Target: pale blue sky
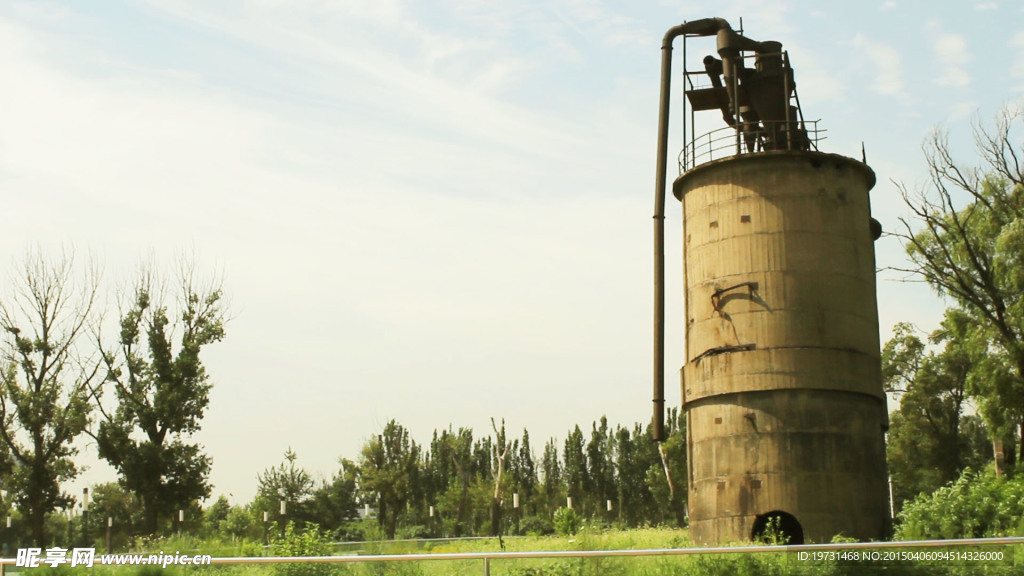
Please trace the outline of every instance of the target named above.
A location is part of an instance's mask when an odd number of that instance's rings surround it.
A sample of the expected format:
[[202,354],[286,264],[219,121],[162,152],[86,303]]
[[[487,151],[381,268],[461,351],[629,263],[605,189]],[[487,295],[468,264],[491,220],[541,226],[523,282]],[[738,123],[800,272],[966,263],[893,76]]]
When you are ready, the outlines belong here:
[[[110,285],[126,282],[140,260],[153,256],[169,266],[177,253],[194,251],[207,271],[222,270],[235,314],[226,340],[206,355],[216,387],[200,439],[214,459],[213,490],[246,502],[254,494],[257,473],[278,462],[289,445],[313,473],[330,474],[339,455],[356,459],[360,445],[394,417],[426,443],[433,428],[469,426],[486,435],[491,417],[504,418],[516,435],[526,426],[537,445],[606,414],[614,424],[648,420],[650,400],[651,235],[660,40],[666,29],[685,20],[722,16],[757,40],[778,39],[790,53],[805,115],[830,130],[823,150],[859,157],[862,140],[879,182],[872,194],[874,214],[890,230],[902,211],[892,181],[924,182],[920,145],[932,127],[944,123],[963,144],[956,148],[969,159],[971,116],[989,118],[1024,92],[1024,8],[1012,2],[667,2],[408,0],[56,2],[8,0],[0,5],[0,40],[5,88],[0,93],[0,172],[4,221],[0,260],[14,262],[34,243],[100,255]],[[926,288],[897,284],[886,274],[878,283],[883,340],[900,319],[934,328],[942,305]],[[678,204],[669,203],[669,376],[683,361]],[[889,238],[877,243],[879,265],[900,263],[903,250]],[[115,477],[104,465],[96,463],[74,487]],[[692,66],[715,48],[709,39],[689,43]],[[669,404],[679,405],[678,386],[669,386]]]

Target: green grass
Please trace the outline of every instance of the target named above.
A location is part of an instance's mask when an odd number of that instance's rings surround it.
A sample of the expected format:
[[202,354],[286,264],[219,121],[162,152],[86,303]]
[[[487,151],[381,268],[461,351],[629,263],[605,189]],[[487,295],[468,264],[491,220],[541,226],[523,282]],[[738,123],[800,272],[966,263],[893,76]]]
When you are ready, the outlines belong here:
[[[766,576],[795,574],[812,576],[923,575],[965,576],[971,574],[1024,575],[1024,547],[1017,547],[1017,565],[1000,566],[942,565],[877,563],[873,564],[810,563],[798,561],[793,554],[776,553],[704,556],[617,557],[582,559],[498,559],[490,561],[490,575],[495,576]],[[448,576],[479,576],[483,574],[483,560],[451,561],[432,561],[342,564],[240,565],[202,567],[136,568],[95,567],[88,573],[100,575],[155,575],[172,576],[201,573],[229,576]],[[654,528],[627,530],[603,530],[590,528],[574,536],[553,536],[504,539],[505,551],[635,549],[679,548],[691,546],[685,530]],[[361,544],[359,554],[459,553],[502,551],[497,540],[469,540],[421,544],[409,542]],[[212,554],[221,557],[268,553],[257,545],[234,542],[200,541],[184,538],[174,538],[150,543],[152,551]],[[53,572],[71,572],[68,567]]]

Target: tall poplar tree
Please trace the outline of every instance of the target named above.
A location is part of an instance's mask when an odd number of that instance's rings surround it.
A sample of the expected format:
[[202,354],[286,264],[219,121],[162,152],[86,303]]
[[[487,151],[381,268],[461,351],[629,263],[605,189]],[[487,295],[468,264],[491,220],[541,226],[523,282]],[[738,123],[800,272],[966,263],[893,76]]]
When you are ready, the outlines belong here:
[[146,273],[135,289],[134,297],[122,314],[116,347],[107,348],[101,343],[106,371],[105,384],[113,387],[117,402],[116,409],[109,410],[99,403],[103,418],[95,435],[101,455],[121,474],[121,483],[136,495],[143,507],[143,530],[150,535],[159,532],[161,519],[210,494],[209,475],[211,460],[190,437],[198,430],[208,404],[212,385],[199,355],[203,348],[224,339],[225,310],[221,286],[197,287],[192,265],[184,265],[179,279],[177,308],[169,308],[161,299],[162,293],[152,272]]
[[368,441],[363,447],[359,465],[359,484],[365,499],[376,500],[379,526],[389,539],[394,539],[400,517],[409,501],[413,483],[418,474],[418,468],[420,464],[420,448],[410,437],[408,431],[395,420],[391,420],[386,425],[382,433]]
[[577,424],[568,434],[564,443],[562,476],[566,487],[566,496],[572,499],[573,505],[583,513],[587,513],[585,497],[590,486],[590,480],[587,472],[587,462],[584,450],[586,441],[580,428]]
[[552,437],[545,445],[541,463],[541,487],[543,494],[543,511],[546,517],[550,517],[558,507],[563,506],[565,502],[565,490],[563,482],[563,473],[556,440]]

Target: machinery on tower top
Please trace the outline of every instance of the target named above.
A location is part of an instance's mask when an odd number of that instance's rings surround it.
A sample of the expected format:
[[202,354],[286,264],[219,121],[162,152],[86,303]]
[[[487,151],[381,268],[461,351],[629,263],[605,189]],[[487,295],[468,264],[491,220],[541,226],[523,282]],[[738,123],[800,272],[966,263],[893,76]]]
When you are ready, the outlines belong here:
[[[778,150],[807,150],[810,144],[799,106],[792,68],[780,42],[771,40],[759,41],[743,36],[731,28],[728,22],[720,18],[708,18],[685,23],[680,28],[685,37],[716,36],[718,58],[710,54],[703,59],[704,71],[710,81],[711,87],[687,89],[686,96],[693,111],[720,109],[724,121],[740,133],[747,152]],[[754,67],[747,67],[748,52],[753,54]]]

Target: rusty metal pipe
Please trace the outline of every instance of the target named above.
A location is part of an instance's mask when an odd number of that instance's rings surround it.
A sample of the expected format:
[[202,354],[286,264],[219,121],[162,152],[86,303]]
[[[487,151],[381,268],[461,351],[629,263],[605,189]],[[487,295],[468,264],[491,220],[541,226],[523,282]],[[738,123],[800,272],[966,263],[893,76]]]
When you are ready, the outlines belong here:
[[663,38],[659,109],[654,226],[654,347],[653,370],[653,405],[652,435],[655,441],[664,441],[664,407],[665,403],[664,380],[665,301],[664,280],[664,266],[665,262],[664,245],[664,214],[667,180],[667,157],[672,55],[672,44],[675,38],[688,32],[696,30],[703,31],[706,24],[709,30],[714,24],[706,21],[696,21],[689,24],[684,23],[669,29]]

